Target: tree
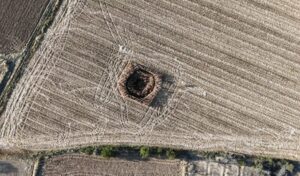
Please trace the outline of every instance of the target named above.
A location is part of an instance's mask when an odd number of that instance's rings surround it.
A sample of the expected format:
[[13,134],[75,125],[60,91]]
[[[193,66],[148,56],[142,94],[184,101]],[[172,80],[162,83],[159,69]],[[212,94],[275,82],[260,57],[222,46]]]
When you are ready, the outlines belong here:
[[92,155],[95,149],[94,147],[90,146],[89,147],[85,147],[80,149],[81,154],[82,153],[85,153],[89,155]]
[[157,155],[160,156],[161,156],[161,155],[163,151],[163,149],[159,147],[158,147],[156,151]]
[[246,164],[245,160],[238,159],[240,160],[237,161],[240,166],[245,166]]
[[142,158],[146,158],[149,157],[150,151],[149,147],[144,147],[144,146],[140,148],[140,155]]
[[166,151],[166,155],[168,159],[175,159],[176,155],[175,151],[171,149],[169,149]]
[[109,158],[109,157],[113,156],[113,147],[109,146],[106,146],[102,148],[101,152],[101,156],[105,158]]

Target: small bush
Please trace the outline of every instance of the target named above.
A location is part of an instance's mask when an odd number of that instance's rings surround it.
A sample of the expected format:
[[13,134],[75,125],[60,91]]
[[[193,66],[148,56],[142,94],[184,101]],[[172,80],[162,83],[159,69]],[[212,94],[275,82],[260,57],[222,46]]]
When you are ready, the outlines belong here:
[[87,155],[92,155],[95,149],[94,147],[90,146],[89,147],[81,148],[80,151],[82,153],[89,154]]
[[166,155],[168,159],[175,159],[176,155],[175,151],[171,149],[169,149],[166,151]]
[[157,148],[156,153],[158,156],[161,156],[163,152],[163,149],[161,148]]
[[294,165],[292,164],[286,164],[285,166],[287,171],[290,173],[293,173],[294,169]]
[[113,147],[109,146],[106,146],[102,148],[101,152],[101,156],[107,158],[114,156],[113,155]]
[[140,156],[143,158],[148,158],[150,153],[150,151],[149,147],[144,147],[144,146],[140,148]]
[[238,160],[238,164],[241,166],[245,166],[246,164],[247,163],[243,160]]

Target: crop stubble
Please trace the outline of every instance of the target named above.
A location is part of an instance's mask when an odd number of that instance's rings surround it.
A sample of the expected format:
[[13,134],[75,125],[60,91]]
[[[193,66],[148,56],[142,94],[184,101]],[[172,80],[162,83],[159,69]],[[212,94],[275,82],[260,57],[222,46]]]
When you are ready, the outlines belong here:
[[71,155],[67,155],[57,156],[53,158],[46,160],[43,172],[45,176],[50,176],[66,174],[87,175],[129,175],[142,175],[153,176],[182,175],[183,169],[180,160],[166,160],[152,159],[145,161],[132,160],[116,159],[105,159],[97,157],[80,155],[73,154]]
[[[300,116],[300,54],[299,45],[300,41],[299,6],[295,1],[244,1],[229,0],[151,1],[126,0],[96,1],[65,1],[53,25],[49,30],[42,45],[30,62],[26,72],[15,90],[1,118],[2,125],[1,132],[3,146],[8,138],[16,146],[33,149],[63,148],[80,145],[97,144],[125,144],[169,146],[188,149],[225,150],[255,154],[261,154],[287,158],[300,159],[300,142],[299,138]],[[129,60],[148,67],[162,74],[161,90],[150,107],[120,96],[117,87],[119,77]]]

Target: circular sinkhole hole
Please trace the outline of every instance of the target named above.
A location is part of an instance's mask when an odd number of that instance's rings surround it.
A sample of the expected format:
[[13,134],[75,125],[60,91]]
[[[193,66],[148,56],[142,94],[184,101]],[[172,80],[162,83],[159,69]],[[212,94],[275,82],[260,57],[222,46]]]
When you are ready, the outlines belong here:
[[126,66],[121,74],[120,79],[119,77],[118,87],[121,95],[124,97],[130,98],[144,104],[149,105],[157,94],[160,89],[161,85],[161,79],[159,74],[155,72],[144,66],[130,62]]
[[143,98],[150,94],[153,90],[155,85],[155,79],[153,75],[147,71],[140,69],[136,70],[128,77],[128,78],[126,82],[126,88],[129,94],[132,96],[139,98]]

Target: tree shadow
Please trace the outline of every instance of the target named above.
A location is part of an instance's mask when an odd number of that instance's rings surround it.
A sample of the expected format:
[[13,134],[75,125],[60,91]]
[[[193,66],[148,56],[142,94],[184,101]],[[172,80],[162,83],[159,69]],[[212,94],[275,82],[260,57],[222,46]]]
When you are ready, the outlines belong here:
[[17,168],[13,165],[10,163],[2,161],[0,161],[0,174],[5,174],[14,173],[18,173],[18,168]]
[[175,80],[174,76],[167,74],[162,74],[161,77],[162,85],[161,83],[161,88],[151,103],[150,106],[156,108],[163,107],[167,105],[169,101],[169,100],[174,92],[175,91],[169,88],[173,85],[176,84],[176,80]]
[[0,94],[1,94],[3,90],[4,90],[6,85],[8,82],[15,67],[15,63],[11,61],[9,61],[6,63],[8,67],[8,71],[6,72],[2,81],[0,79]]

